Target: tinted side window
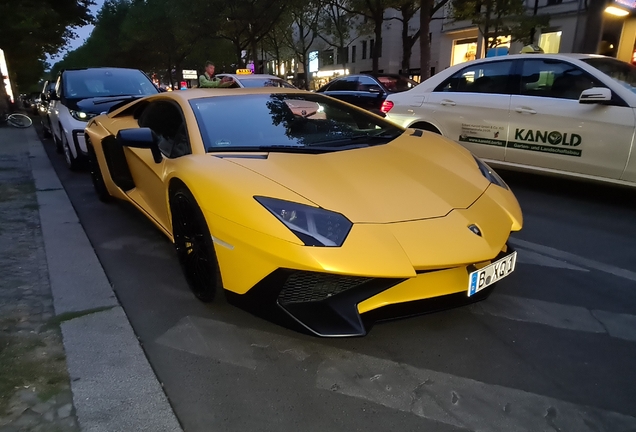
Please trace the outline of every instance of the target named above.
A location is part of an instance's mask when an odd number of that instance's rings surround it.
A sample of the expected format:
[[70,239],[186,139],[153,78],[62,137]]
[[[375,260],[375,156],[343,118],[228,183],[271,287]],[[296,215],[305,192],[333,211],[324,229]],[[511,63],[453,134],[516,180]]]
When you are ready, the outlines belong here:
[[360,76],[358,79],[357,91],[362,91],[369,92],[374,91],[379,92],[383,91],[379,84],[375,80],[370,77],[366,76]]
[[353,91],[357,90],[357,78],[343,78],[335,80],[329,87],[327,91]]
[[606,87],[586,72],[574,65],[561,61],[538,59],[533,60],[525,60],[523,63],[520,94],[530,96],[547,97],[578,100],[582,91],[594,87]]
[[470,66],[463,69],[441,84],[434,90],[437,92],[464,92],[479,93],[508,94],[508,85],[513,64],[513,61],[499,61],[497,62],[481,63]]
[[152,129],[160,138],[159,147],[162,153],[167,157],[174,158],[192,153],[187,132],[181,111],[175,104],[164,101],[159,101],[150,104],[144,109],[138,122],[140,127],[146,127]]

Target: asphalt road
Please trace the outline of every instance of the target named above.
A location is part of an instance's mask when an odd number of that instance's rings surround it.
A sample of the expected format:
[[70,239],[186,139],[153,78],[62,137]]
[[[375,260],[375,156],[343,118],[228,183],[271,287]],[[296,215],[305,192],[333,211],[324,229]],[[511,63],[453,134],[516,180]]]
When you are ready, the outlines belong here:
[[519,252],[518,271],[502,283],[488,300],[472,306],[376,325],[367,337],[352,339],[320,339],[288,331],[223,302],[201,305],[189,292],[170,243],[146,219],[125,203],[103,204],[96,199],[88,173],[68,172],[50,140],[44,140],[47,151],[109,278],[185,431],[466,431],[636,431],[636,193],[626,190],[503,172],[524,210],[525,228],[512,239]]

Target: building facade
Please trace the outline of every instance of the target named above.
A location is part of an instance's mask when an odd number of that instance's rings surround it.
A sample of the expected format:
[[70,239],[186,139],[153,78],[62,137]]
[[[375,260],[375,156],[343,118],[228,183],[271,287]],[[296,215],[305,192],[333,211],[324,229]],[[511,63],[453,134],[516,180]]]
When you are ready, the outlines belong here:
[[[548,28],[535,32],[535,43],[548,53],[566,53],[575,52],[596,53],[611,56],[627,62],[635,61],[636,23],[636,0],[526,0],[526,7],[529,14],[549,15],[550,19]],[[452,11],[447,7],[439,10],[431,21],[429,37],[431,41],[431,75],[459,63],[479,58],[520,52],[523,44],[510,41],[510,36],[502,35],[498,40],[498,46],[486,54],[484,38],[476,26],[469,21],[456,21],[452,19]],[[327,46],[319,39],[314,44],[309,67],[309,76],[314,90],[338,75],[372,72],[371,50],[375,43],[372,35],[354,35],[345,50],[338,50]],[[403,74],[419,80],[420,72],[419,40],[413,46],[409,71],[402,70],[402,30],[401,13],[390,8],[385,13],[379,71],[383,73]],[[410,34],[414,34],[419,26],[419,12],[408,24]]]

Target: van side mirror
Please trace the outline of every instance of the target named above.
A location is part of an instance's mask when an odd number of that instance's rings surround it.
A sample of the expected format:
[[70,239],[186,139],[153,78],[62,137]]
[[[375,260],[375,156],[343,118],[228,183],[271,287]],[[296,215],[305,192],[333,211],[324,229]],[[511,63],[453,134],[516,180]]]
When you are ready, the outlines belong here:
[[131,148],[150,149],[152,153],[155,163],[159,163],[164,159],[158,146],[160,138],[149,128],[132,128],[130,129],[123,129],[118,132],[116,138],[118,143],[119,143],[123,146]]
[[610,89],[598,87],[594,87],[583,91],[579,98],[579,103],[584,104],[604,104],[612,100],[612,93]]

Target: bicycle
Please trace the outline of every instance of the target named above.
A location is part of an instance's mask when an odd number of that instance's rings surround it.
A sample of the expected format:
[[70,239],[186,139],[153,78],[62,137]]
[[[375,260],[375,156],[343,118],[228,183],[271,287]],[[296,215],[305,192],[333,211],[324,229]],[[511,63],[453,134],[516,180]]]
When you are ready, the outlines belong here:
[[19,128],[27,128],[31,126],[33,122],[30,117],[24,114],[18,113],[14,113],[9,115],[5,114],[0,114],[0,124],[6,123],[14,127]]

